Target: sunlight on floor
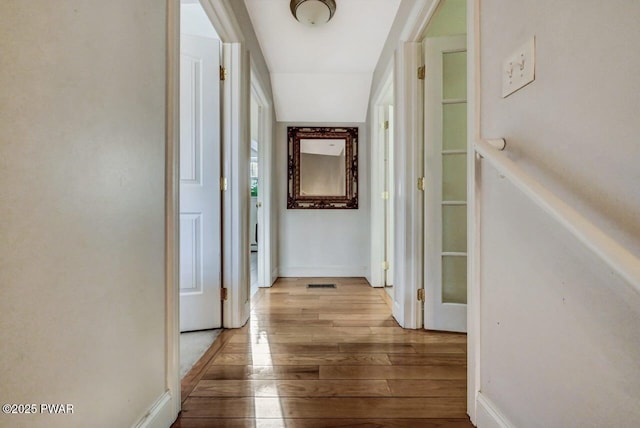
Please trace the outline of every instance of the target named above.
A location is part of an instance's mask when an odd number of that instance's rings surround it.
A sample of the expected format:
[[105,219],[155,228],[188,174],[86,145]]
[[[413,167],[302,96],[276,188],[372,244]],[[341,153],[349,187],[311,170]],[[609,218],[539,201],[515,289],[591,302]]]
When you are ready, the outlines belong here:
[[[270,418],[269,427],[285,427],[284,417],[279,397],[276,379],[267,383],[254,394],[254,410],[256,419],[263,418]],[[259,316],[252,310],[250,330],[249,334],[252,362],[255,367],[257,365],[264,366],[266,370],[274,371],[272,356],[269,341],[268,333],[260,329],[260,325]]]

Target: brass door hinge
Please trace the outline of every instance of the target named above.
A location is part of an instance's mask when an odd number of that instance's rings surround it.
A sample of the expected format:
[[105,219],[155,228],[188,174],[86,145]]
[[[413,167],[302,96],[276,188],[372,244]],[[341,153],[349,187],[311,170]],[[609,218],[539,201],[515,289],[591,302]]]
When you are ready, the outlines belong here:
[[385,121],[384,121],[383,125],[383,129],[389,129],[389,121],[387,120]]
[[220,180],[220,190],[222,191],[226,191],[227,189],[227,181],[226,177],[221,177]]
[[388,200],[389,198],[389,192],[387,191],[383,191],[381,195],[382,199],[384,200]]
[[220,79],[221,81],[225,81],[227,77],[227,73],[226,68],[221,65],[219,68],[220,74]]
[[220,297],[222,301],[226,301],[228,298],[228,289],[226,288],[222,288],[221,287],[220,292],[221,290]]
[[419,290],[418,288],[417,295],[418,301],[425,302],[425,292],[424,288],[420,288]]
[[383,260],[382,265],[383,270],[389,270],[389,262],[385,261],[384,262]]
[[417,71],[417,75],[419,80],[424,80],[425,78],[425,65],[421,65],[423,66],[418,67]]
[[424,191],[425,189],[425,178],[423,177],[419,177],[417,181],[417,189],[420,191]]

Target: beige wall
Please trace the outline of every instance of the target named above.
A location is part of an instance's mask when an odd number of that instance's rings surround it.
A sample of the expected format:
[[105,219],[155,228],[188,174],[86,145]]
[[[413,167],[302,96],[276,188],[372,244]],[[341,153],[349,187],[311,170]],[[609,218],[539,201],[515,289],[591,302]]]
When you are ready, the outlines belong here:
[[[640,376],[637,368],[640,357],[640,297],[614,273],[484,162],[481,173],[482,200],[481,307],[481,391],[518,427],[612,426],[631,427],[640,425]],[[567,2],[548,0],[488,0],[480,2],[481,32],[481,133],[484,138],[506,137],[508,156],[640,257],[640,167],[639,121],[640,89],[640,59],[638,52],[640,3],[623,0]],[[505,99],[501,98],[501,62],[532,35],[536,35],[536,81]]]
[[164,391],[164,191],[166,15],[164,2],[116,0],[29,1],[3,1],[0,16],[0,248],[0,394],[2,403],[72,403],[74,415],[0,415],[0,426],[25,427],[127,427],[137,422]]

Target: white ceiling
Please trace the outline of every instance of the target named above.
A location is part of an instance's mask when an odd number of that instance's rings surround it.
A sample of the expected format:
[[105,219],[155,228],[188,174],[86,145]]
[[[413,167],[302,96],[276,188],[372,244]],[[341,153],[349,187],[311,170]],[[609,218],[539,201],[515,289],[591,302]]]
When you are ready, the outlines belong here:
[[365,122],[373,72],[399,6],[401,0],[336,0],[337,6],[333,19],[325,25],[314,27],[306,26],[296,21],[289,9],[290,0],[244,0],[268,67],[270,71],[277,120],[283,122]]

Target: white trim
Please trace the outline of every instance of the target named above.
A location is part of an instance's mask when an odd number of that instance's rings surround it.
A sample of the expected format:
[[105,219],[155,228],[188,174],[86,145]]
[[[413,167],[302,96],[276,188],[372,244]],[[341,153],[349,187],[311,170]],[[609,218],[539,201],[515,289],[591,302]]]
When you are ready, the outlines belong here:
[[290,267],[280,267],[279,271],[280,277],[365,277],[367,272],[367,266],[292,266]]
[[473,145],[479,134],[481,89],[480,84],[480,41],[479,0],[467,0],[467,127],[468,144],[467,169],[467,228],[468,232],[467,253],[467,399],[467,412],[472,423],[477,424],[477,402],[476,397],[480,390],[481,384],[480,372],[481,364],[481,346],[480,335],[481,327],[480,306],[481,290],[480,275],[480,193],[479,180],[476,169],[476,157],[473,150]]
[[241,28],[229,4],[229,0],[200,0],[201,5],[212,23],[222,42],[225,43],[244,42],[244,40]]
[[278,278],[279,272],[278,268],[276,267],[275,266],[271,272],[271,285],[273,285]]
[[422,288],[423,280],[422,256],[423,250],[422,227],[423,193],[417,189],[417,179],[422,176],[422,156],[421,152],[422,140],[423,102],[422,83],[417,77],[417,69],[422,63],[422,54],[421,43],[413,42],[405,42],[400,44],[395,56],[394,83],[395,111],[394,124],[394,142],[403,142],[394,146],[394,166],[395,176],[393,193],[395,218],[394,233],[394,257],[395,263],[393,283],[395,288],[394,296],[393,315],[402,327],[416,329],[421,327],[422,315],[421,304],[417,298],[417,289]]
[[180,37],[180,0],[167,0],[167,11],[166,118],[165,191],[165,315],[165,385],[170,401],[168,405],[170,420],[168,426],[177,418],[181,408],[179,325],[179,233],[179,91],[180,83],[179,79]]
[[228,299],[223,302],[223,327],[228,328],[238,328],[244,325],[249,318],[250,302],[250,287],[249,192],[250,129],[249,119],[250,115],[250,77],[249,54],[240,43],[224,43],[223,48],[224,65],[227,70],[227,77],[223,85],[223,118],[222,122],[223,136],[223,174],[227,181],[227,189],[223,194],[223,283],[228,292]]
[[393,80],[394,62],[393,55],[385,68],[380,81],[375,88],[372,88],[370,107],[371,108],[376,105],[383,104],[383,100],[389,88],[389,85],[393,85]]
[[[371,190],[371,225],[370,233],[371,237],[370,262],[370,270],[369,281],[372,286],[385,286],[385,274],[382,264],[385,260],[385,236],[384,223],[385,219],[384,210],[384,206],[386,201],[382,199],[382,193],[384,190],[384,156],[385,130],[382,126],[385,120],[385,107],[381,100],[384,96],[384,91],[378,100],[370,107],[373,114],[371,126],[371,180],[370,184]],[[392,76],[390,75],[387,80]]]
[[272,199],[272,185],[271,181],[273,144],[272,138],[273,108],[271,101],[267,95],[252,62],[251,79],[251,87],[252,93],[258,104],[258,140],[259,144],[258,151],[259,176],[258,191],[258,202],[260,206],[257,213],[258,217],[258,268],[259,287],[268,287],[272,285],[271,277],[266,276],[271,272],[272,263],[271,246],[272,233],[271,229]]
[[490,399],[481,393],[477,393],[477,422],[476,426],[479,428],[513,428],[515,427],[504,415]]
[[[385,174],[385,160],[387,137],[393,138],[386,133],[392,133],[394,128],[385,129],[383,125],[387,119],[390,126],[394,119],[389,117],[389,110],[394,108],[392,103],[387,102],[388,94],[394,90],[394,60],[389,62],[384,72],[382,82],[378,87],[368,109],[372,114],[370,126],[371,144],[371,169],[370,196],[371,200],[370,229],[371,240],[370,261],[370,273],[367,280],[374,287],[382,287],[394,281],[385,278],[391,271],[387,271],[386,276],[383,266],[383,262],[393,263],[386,254],[386,224],[388,220],[385,215],[385,208],[389,201],[382,199],[382,193],[386,191]],[[391,190],[389,197],[394,198]]]
[[438,0],[434,1],[428,1],[416,2],[410,16],[409,14],[410,19],[401,34],[400,40],[415,41],[420,41],[424,38],[424,34],[430,21],[442,0]]
[[[165,428],[172,425],[178,415],[173,413],[172,396],[170,391],[165,391],[149,409],[145,415],[135,424],[131,427],[136,428]],[[179,404],[181,400],[177,400]]]

